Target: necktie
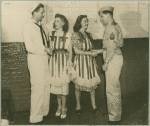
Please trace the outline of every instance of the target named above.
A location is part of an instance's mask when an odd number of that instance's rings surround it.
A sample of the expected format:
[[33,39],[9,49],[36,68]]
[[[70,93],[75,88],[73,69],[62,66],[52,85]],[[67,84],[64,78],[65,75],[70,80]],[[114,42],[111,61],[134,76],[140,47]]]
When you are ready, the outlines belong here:
[[43,44],[45,47],[45,42],[43,34],[44,33],[46,40],[47,42],[47,38],[45,33],[41,25],[38,25],[36,22],[35,24],[40,27],[41,37],[42,35]]

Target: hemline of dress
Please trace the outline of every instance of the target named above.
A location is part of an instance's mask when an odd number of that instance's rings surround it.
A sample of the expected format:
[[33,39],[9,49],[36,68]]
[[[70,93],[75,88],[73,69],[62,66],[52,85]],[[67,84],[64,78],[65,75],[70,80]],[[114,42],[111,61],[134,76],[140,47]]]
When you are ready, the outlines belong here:
[[81,86],[77,84],[75,85],[75,89],[79,91],[83,91],[90,92],[96,89],[97,87],[97,83],[95,86],[91,87],[87,87]]
[[87,79],[79,77],[72,81],[76,84],[77,85],[78,85],[82,87],[90,88],[95,86],[96,85],[101,83],[100,77],[98,76],[94,77],[90,79]]
[[68,75],[64,76],[60,77],[62,78],[56,77],[58,78],[52,77],[49,78],[50,85],[52,85],[56,87],[61,87],[65,85],[70,83],[71,80],[70,79]]

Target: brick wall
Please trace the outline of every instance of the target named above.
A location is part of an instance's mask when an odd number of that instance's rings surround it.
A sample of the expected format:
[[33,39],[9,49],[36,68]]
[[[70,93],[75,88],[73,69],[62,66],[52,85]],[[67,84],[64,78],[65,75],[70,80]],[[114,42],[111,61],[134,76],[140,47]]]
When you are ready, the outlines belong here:
[[[24,45],[24,43],[2,43],[1,45],[2,51],[2,55],[1,53],[2,58],[1,65],[2,65],[1,76],[1,88],[4,89],[10,89],[12,96],[12,100],[11,100],[15,106],[15,110],[17,110],[17,111],[29,109],[30,103],[30,88],[29,73],[27,68],[26,51]],[[13,107],[12,110],[14,109]]]

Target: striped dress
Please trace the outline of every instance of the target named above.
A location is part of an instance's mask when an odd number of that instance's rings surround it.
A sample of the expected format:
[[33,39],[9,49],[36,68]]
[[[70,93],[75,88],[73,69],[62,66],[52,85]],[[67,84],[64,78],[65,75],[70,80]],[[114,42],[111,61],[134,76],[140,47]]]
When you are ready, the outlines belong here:
[[[97,73],[97,67],[95,58],[89,55],[83,55],[75,54],[74,63],[74,68],[77,73],[78,77],[74,80],[76,90],[91,92],[93,90],[97,88],[97,84],[100,84],[100,78],[98,74]],[[92,40],[89,33],[88,33],[83,37],[82,33],[80,32],[74,32],[72,35],[71,39],[73,48],[78,48],[76,49],[84,51],[88,51],[92,50],[92,45],[91,40]]]
[[70,81],[68,73],[68,67],[69,53],[68,49],[69,51],[70,37],[68,32],[65,37],[62,33],[62,36],[57,36],[55,32],[53,36],[52,34],[50,37],[50,47],[54,49],[53,54],[54,55],[50,56],[49,63],[50,81],[51,93],[56,94],[68,95],[68,85]]

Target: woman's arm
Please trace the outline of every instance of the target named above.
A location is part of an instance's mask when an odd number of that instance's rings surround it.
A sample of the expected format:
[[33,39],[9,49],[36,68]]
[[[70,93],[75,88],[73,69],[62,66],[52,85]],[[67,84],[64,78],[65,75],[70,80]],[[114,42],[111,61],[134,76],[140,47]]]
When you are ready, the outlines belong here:
[[73,48],[76,54],[85,55],[91,55],[92,54],[91,51],[84,51],[80,50],[75,47]]
[[92,52],[96,52],[98,54],[104,53],[102,52],[108,50],[105,48],[101,48],[103,49],[93,49]]
[[94,41],[92,34],[90,33],[86,34],[89,35],[90,41],[91,41],[91,45],[92,53],[96,53],[96,56],[101,53],[104,53],[102,52],[106,50],[102,49],[94,49],[93,46],[93,39]]
[[74,32],[72,35],[71,40],[72,46],[76,54],[85,55],[91,55],[92,54],[91,51],[83,51],[81,50],[81,46],[79,40],[80,42],[80,37],[78,33]]

